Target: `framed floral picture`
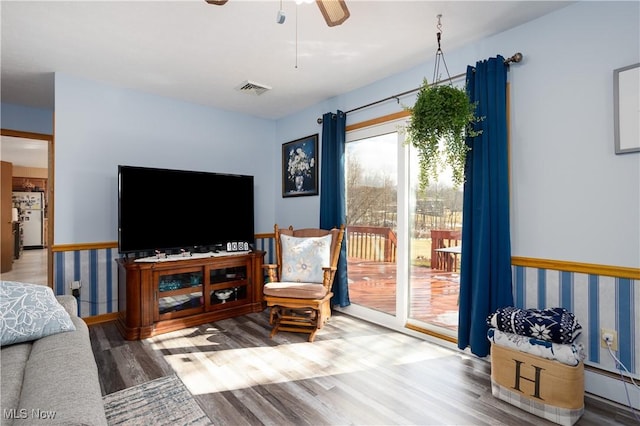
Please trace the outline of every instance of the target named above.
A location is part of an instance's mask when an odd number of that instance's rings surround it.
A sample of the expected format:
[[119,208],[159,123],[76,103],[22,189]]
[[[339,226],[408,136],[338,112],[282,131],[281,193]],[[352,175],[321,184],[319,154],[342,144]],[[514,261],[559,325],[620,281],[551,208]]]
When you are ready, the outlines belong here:
[[318,194],[318,159],[317,155],[318,149],[318,133],[283,144],[282,149],[282,197],[310,196]]

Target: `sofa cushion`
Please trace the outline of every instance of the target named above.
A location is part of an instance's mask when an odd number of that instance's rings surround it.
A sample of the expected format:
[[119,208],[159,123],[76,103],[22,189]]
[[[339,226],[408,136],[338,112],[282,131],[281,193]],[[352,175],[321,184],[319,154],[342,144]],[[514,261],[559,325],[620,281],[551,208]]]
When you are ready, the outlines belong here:
[[68,313],[56,299],[51,288],[43,285],[6,281],[0,281],[0,346],[30,341],[46,336],[75,329]]
[[322,283],[324,274],[322,267],[330,267],[330,251],[332,236],[331,234],[321,237],[296,237],[285,235],[280,235],[281,239],[282,255],[282,275],[279,279],[284,282],[293,282]]
[[[20,395],[22,387],[24,371],[26,367],[32,347],[31,343],[22,343],[1,348],[0,355],[0,405],[3,410],[14,410],[18,408]],[[12,422],[3,414],[0,418],[0,424],[4,425]]]
[[45,412],[55,412],[54,423],[74,425],[106,425],[106,421],[97,367],[92,351],[88,328],[81,318],[71,317],[76,329],[72,332],[53,335],[34,341],[30,357],[25,370],[19,407],[28,409],[35,408]]
[[57,295],[56,298],[57,300],[69,314],[71,316],[78,316],[78,307],[77,300],[74,296],[68,295]]

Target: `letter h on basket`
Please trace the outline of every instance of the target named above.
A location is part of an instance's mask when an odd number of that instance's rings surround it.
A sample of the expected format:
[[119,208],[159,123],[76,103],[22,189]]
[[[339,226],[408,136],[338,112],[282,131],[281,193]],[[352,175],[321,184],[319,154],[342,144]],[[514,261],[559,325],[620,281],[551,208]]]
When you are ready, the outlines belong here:
[[530,396],[543,400],[540,396],[540,384],[541,372],[545,369],[532,365],[535,370],[535,379],[528,378],[521,375],[521,365],[525,363],[514,359],[516,364],[515,373],[515,383],[513,389],[514,389],[522,393],[524,393],[520,388],[520,379],[526,380],[534,383],[534,394]]

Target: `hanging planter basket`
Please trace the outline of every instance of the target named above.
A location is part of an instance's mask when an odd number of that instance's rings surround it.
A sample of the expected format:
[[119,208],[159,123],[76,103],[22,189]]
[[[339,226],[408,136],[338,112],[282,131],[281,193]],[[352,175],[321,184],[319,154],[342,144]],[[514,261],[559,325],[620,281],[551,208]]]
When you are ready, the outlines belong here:
[[414,108],[408,108],[411,113],[411,121],[407,129],[408,140],[418,151],[420,172],[419,176],[420,190],[426,189],[431,181],[436,181],[441,169],[448,165],[452,168],[453,182],[456,187],[464,182],[464,170],[467,152],[470,148],[465,142],[466,136],[474,137],[482,133],[473,128],[473,124],[482,120],[475,115],[476,104],[471,102],[464,88],[457,88],[447,84],[437,85],[429,85],[426,78],[418,93]]

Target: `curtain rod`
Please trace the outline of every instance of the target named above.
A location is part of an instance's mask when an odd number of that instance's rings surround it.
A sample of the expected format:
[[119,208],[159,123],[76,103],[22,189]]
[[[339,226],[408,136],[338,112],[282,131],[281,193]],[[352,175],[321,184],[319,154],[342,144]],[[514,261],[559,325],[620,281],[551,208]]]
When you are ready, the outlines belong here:
[[[399,102],[399,98],[418,91],[422,88],[420,87],[413,89],[390,96],[370,103],[365,105],[354,108],[345,112],[347,114],[363,109],[394,99]],[[522,53],[518,52],[510,57],[504,60],[504,64],[508,65],[511,63],[518,63],[522,61],[523,57]],[[438,85],[443,83],[445,81],[457,80],[459,78],[466,76],[466,71],[465,73],[461,73],[447,79],[434,83],[434,85]],[[322,124],[323,120],[321,116],[320,118],[316,119],[318,124]]]

